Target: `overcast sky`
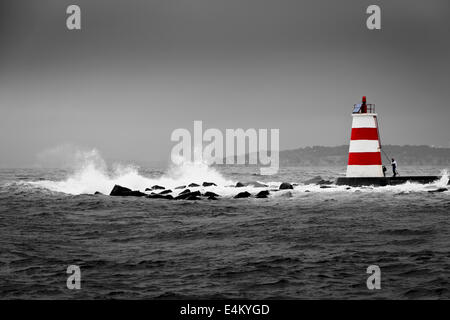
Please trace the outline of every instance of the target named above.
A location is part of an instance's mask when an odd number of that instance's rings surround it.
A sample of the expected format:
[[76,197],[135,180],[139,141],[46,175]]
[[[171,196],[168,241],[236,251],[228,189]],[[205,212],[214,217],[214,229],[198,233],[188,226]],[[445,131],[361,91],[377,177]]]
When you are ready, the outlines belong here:
[[[405,0],[388,1],[282,0],[94,0],[26,0],[0,0],[0,166],[20,166],[33,164],[38,154],[57,146],[69,144],[88,148],[95,147],[108,159],[151,161],[167,159],[174,144],[169,138],[175,128],[193,129],[193,120],[203,120],[204,128],[280,128],[280,148],[285,149],[316,145],[339,145],[349,143],[352,105],[366,95],[369,102],[377,104],[383,144],[423,144],[450,147],[450,2],[446,0],[419,1]],[[376,3],[382,8],[382,30],[372,32],[366,28],[366,7]],[[82,31],[66,30],[66,9],[69,4],[78,4],[82,11]]]

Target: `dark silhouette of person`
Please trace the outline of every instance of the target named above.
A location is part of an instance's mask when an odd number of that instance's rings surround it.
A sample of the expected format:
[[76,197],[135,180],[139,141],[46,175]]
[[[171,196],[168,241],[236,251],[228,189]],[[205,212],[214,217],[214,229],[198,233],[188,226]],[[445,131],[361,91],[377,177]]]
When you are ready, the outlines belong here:
[[387,169],[383,164],[382,169],[384,177],[386,176],[386,173]]
[[393,157],[391,161],[391,162],[393,174],[393,177],[396,177],[397,173],[397,163]]
[[362,98],[361,113],[367,113],[367,109],[366,98],[364,95]]

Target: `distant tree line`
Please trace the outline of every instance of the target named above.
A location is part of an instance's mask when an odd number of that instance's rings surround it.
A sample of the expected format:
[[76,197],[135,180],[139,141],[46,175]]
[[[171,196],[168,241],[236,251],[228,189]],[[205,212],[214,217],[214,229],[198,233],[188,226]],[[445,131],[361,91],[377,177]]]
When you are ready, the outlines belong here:
[[[347,164],[349,145],[342,145],[333,147],[319,146],[308,147],[289,150],[280,151],[280,164],[286,166],[294,166],[298,165],[305,166],[331,166],[335,165],[340,166]],[[396,145],[383,145],[382,159],[384,164],[389,164],[387,156],[395,158],[397,162],[403,165],[450,165],[450,148],[438,148],[424,145],[416,146],[406,145],[402,146]]]

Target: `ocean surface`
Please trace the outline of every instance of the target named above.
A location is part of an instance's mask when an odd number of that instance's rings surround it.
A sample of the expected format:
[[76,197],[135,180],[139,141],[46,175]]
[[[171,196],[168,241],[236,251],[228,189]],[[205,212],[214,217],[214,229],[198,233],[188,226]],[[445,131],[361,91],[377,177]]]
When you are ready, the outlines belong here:
[[[431,193],[427,192],[447,185],[448,176],[444,168],[413,167],[399,168],[402,175],[415,174],[444,175],[441,180],[429,185],[407,183],[399,186],[352,188],[332,185],[328,188],[303,182],[318,175],[325,179],[333,179],[344,174],[346,167],[296,167],[282,168],[275,176],[260,176],[257,168],[235,166],[211,168],[203,164],[188,163],[175,168],[139,168],[122,166],[113,168],[89,160],[77,169],[0,169],[0,299],[176,299],[180,298],[311,299],[450,299],[450,192]],[[142,191],[156,184],[172,189],[176,186],[204,181],[213,182],[218,186],[192,189],[217,193],[222,196],[217,200],[190,201],[107,196],[115,184]],[[245,190],[253,194],[266,189],[275,189],[284,181],[298,184],[292,190],[272,191],[268,199],[232,199],[234,195]],[[78,265],[81,270],[81,290],[69,290],[66,286],[68,265]],[[375,264],[381,268],[381,290],[368,290],[366,268]],[[259,181],[268,184],[268,188],[230,187],[239,181]],[[106,195],[93,195],[96,190]]]

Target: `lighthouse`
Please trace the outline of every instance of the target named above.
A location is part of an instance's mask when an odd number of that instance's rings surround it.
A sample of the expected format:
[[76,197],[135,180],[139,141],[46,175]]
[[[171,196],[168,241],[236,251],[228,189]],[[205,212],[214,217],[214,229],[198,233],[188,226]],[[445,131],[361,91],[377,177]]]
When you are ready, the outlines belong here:
[[367,104],[366,97],[362,96],[362,103],[356,104],[355,103],[352,115],[352,126],[346,177],[382,177],[384,176],[382,168],[381,149],[378,126],[377,115],[375,112],[375,104]]
[[339,177],[335,180],[337,185],[358,186],[381,186],[402,184],[408,181],[416,183],[431,183],[441,178],[438,176],[400,176],[384,177],[383,170],[381,152],[381,147],[378,122],[374,104],[368,104],[364,95],[361,103],[354,105],[352,116],[352,124],[346,175],[345,177]]

